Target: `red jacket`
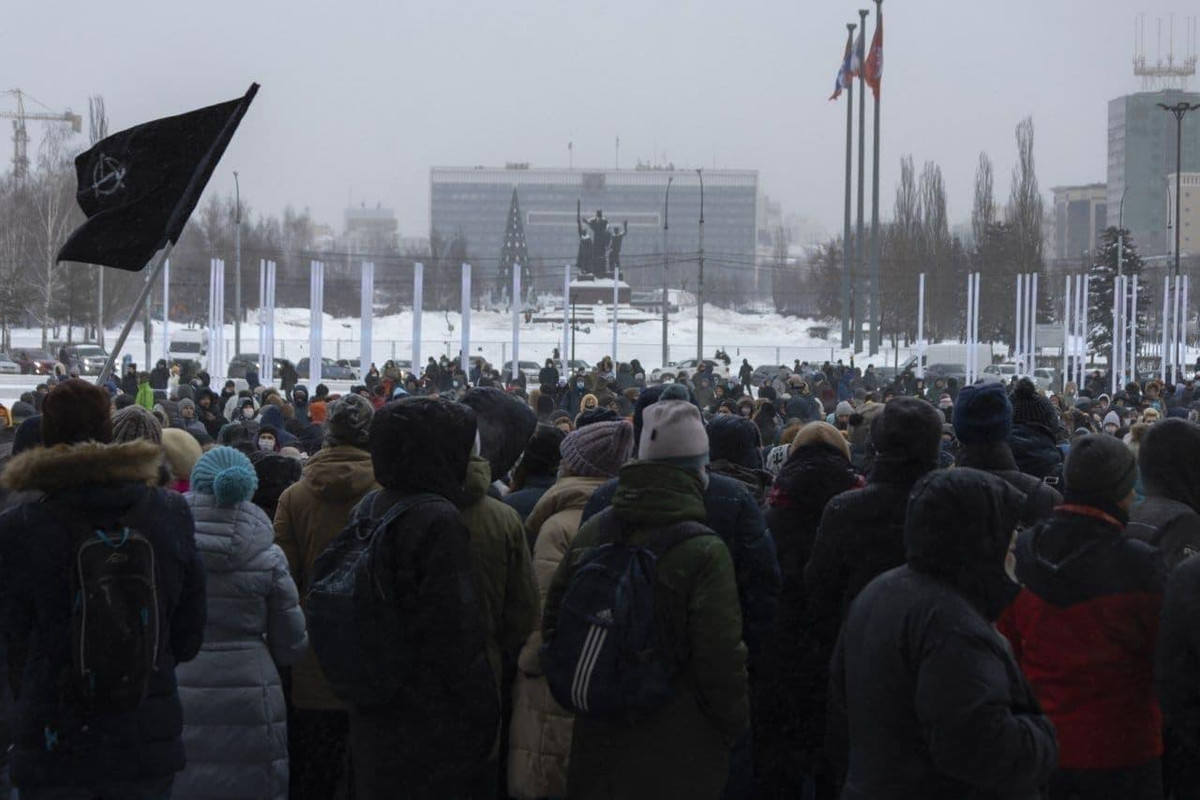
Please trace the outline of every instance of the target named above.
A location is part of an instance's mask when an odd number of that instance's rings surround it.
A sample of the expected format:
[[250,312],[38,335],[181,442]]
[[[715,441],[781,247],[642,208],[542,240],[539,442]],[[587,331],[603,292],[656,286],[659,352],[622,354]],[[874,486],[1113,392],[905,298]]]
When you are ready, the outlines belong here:
[[1162,756],[1161,713],[1153,688],[1154,658],[1165,577],[1155,550],[1141,542],[1124,538],[1121,522],[1097,509],[1062,505],[1049,520],[1019,535],[1017,550],[1017,576],[1025,588],[996,624],[1012,644],[1015,656],[1060,737],[1060,768],[1076,770],[1114,770],[1135,767]]

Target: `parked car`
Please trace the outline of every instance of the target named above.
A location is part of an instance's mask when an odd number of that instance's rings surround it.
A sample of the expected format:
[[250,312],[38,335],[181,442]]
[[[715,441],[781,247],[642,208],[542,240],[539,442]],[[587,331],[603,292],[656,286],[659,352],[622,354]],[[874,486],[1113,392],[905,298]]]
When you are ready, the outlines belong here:
[[[538,362],[521,360],[519,363],[519,369],[524,374],[527,384],[536,384],[539,379],[539,374],[542,367]],[[512,373],[512,360],[506,362],[501,370],[501,377],[506,380],[510,378]]]
[[47,375],[53,374],[57,359],[45,350],[32,348],[14,351],[15,359],[22,374]]
[[[689,359],[665,365],[652,371],[650,378],[651,382],[660,383],[669,380],[673,382],[687,380],[692,376],[700,362],[694,359]],[[710,367],[714,375],[724,378],[729,378],[729,367],[718,361],[704,360],[706,364]]]
[[941,378],[955,378],[960,386],[965,384],[967,371],[965,364],[946,364],[939,363],[935,364],[929,364],[925,367],[924,376],[927,385],[931,384],[934,379]]
[[[332,358],[321,358],[321,380],[330,380],[353,381],[359,379],[354,369],[340,365]],[[299,378],[305,380],[309,379],[309,358],[305,357],[299,360],[296,365],[296,370]]]
[[0,352],[0,374],[20,374],[21,370],[20,367],[12,357],[7,353]]
[[170,342],[168,350],[168,357],[171,363],[182,365],[186,362],[190,362],[194,368],[199,369],[203,367],[206,351],[206,333],[203,337],[197,332],[173,336]]
[[[229,364],[227,378],[235,380],[245,380],[247,371],[251,368],[259,372],[261,381],[262,373],[260,366],[259,355],[255,353],[236,354]],[[285,364],[290,364],[289,360],[276,357],[273,361],[273,376],[278,378],[281,370]]]
[[1039,367],[1034,369],[1031,379],[1039,391],[1052,391],[1054,386],[1058,383],[1057,371],[1052,368]]
[[983,369],[982,376],[984,380],[1001,381],[1008,383],[1012,381],[1017,375],[1017,365],[1013,363],[990,364]]
[[751,382],[754,387],[760,387],[773,380],[782,369],[786,380],[792,374],[792,370],[785,365],[762,364],[754,369]]
[[99,375],[110,356],[105,349],[96,344],[65,345],[60,353],[60,359],[69,371],[76,371],[81,375]]

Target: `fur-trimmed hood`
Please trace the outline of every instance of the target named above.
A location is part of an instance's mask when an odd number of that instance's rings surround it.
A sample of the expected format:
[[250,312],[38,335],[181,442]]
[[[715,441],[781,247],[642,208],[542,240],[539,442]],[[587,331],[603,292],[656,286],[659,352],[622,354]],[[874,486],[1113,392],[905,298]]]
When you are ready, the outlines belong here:
[[32,449],[11,459],[0,476],[0,487],[10,491],[39,491],[49,494],[66,489],[84,486],[134,482],[155,486],[159,483],[163,452],[160,447],[147,441],[139,440],[125,443],[106,445],[93,442]]

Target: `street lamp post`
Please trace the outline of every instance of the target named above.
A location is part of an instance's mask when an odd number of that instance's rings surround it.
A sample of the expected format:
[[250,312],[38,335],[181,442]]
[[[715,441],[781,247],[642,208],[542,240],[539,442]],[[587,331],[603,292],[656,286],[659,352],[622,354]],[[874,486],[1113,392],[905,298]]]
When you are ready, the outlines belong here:
[[241,353],[240,334],[242,315],[242,280],[240,234],[241,227],[240,188],[238,181],[238,172],[234,170],[235,190],[235,313],[234,327],[235,353]]
[[[1177,124],[1177,142],[1175,208],[1174,224],[1175,230],[1174,275],[1177,285],[1180,279],[1181,235],[1182,222],[1180,217],[1181,209],[1182,141],[1182,127],[1184,118],[1189,111],[1200,110],[1200,104],[1193,104],[1182,101],[1172,106],[1161,103],[1157,104],[1162,109],[1171,113],[1175,116]],[[1186,323],[1182,325],[1177,323],[1175,328],[1186,341]],[[1171,351],[1178,352],[1178,337],[1171,345]],[[1179,363],[1174,366],[1178,369]]]
[[703,338],[704,334],[704,207],[704,183],[701,169],[697,167],[696,171],[700,182],[699,250],[698,256],[699,262],[698,289],[697,334],[697,363],[703,362],[704,354]]
[[662,293],[661,297],[662,305],[661,313],[662,319],[662,366],[666,366],[669,359],[668,330],[668,242],[669,220],[669,200],[670,190],[673,180],[673,176],[668,176],[664,205],[662,280]]

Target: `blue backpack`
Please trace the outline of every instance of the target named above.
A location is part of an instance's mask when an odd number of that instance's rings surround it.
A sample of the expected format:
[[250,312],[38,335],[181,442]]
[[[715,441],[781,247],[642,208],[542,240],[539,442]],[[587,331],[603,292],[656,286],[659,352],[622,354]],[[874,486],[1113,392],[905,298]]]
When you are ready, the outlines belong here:
[[622,720],[657,709],[672,700],[671,669],[664,654],[655,611],[656,561],[677,544],[699,536],[715,535],[708,527],[696,522],[677,523],[656,532],[642,546],[629,541],[628,533],[609,509],[597,517],[607,543],[597,546],[577,567],[563,596],[554,630],[540,652],[541,665],[554,698],[565,708],[581,715]]

